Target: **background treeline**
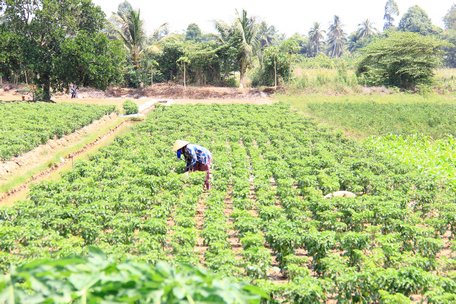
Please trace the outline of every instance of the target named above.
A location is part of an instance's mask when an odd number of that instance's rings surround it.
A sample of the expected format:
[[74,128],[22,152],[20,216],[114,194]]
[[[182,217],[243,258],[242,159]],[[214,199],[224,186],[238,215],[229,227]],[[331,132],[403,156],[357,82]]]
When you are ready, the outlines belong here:
[[[384,11],[384,25],[380,31],[369,19],[361,21],[356,32],[346,33],[339,17],[335,15],[328,29],[315,22],[306,35],[297,34],[287,37],[270,24],[250,15],[245,11],[236,11],[236,18],[229,22],[218,21],[214,23],[215,33],[203,33],[197,24],[190,24],[183,33],[170,33],[167,24],[163,24],[150,35],[146,35],[140,10],[133,7],[126,1],[120,4],[116,12],[109,16],[89,0],[2,0],[0,4],[0,74],[3,81],[35,85],[37,97],[44,100],[50,99],[51,90],[63,90],[71,83],[103,89],[111,85],[120,85],[132,87],[146,86],[156,82],[174,81],[184,84],[226,86],[275,86],[283,84],[291,78],[293,67],[332,68],[336,66],[356,70],[357,82],[367,85],[390,85],[408,89],[429,81],[434,68],[439,66],[456,67],[456,5],[452,6],[444,17],[445,30],[433,25],[425,11],[418,6],[413,6],[399,18],[400,13],[394,0],[387,0]],[[381,53],[388,54],[381,63],[376,56]],[[405,65],[412,66],[407,72],[400,69]]]

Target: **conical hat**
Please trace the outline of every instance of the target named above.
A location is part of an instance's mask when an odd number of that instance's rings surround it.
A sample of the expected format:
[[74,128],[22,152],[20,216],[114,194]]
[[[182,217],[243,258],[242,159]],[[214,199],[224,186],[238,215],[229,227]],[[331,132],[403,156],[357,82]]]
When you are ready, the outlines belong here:
[[189,142],[182,140],[176,140],[176,141],[173,147],[173,151],[175,152],[185,146],[189,144]]

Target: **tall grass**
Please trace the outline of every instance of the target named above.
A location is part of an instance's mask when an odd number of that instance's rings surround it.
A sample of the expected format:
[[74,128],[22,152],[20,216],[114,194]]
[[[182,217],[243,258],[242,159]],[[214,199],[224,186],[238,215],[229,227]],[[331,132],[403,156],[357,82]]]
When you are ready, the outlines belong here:
[[348,70],[344,68],[332,69],[323,68],[313,69],[307,69],[296,67],[294,70],[293,76],[290,82],[288,83],[287,88],[289,92],[309,91],[314,92],[332,92],[341,93],[360,92],[357,78],[353,70]]
[[[333,59],[323,55],[313,58],[305,58],[296,63],[293,68],[293,74],[291,79],[286,86],[287,91],[294,94],[301,92],[310,93],[343,94],[361,93],[370,90],[362,87],[355,73],[357,59],[353,57],[335,58]],[[435,73],[432,86],[419,86],[416,91],[423,94],[428,94],[434,92],[441,94],[456,92],[456,69],[437,69]],[[399,89],[392,88],[393,93]]]

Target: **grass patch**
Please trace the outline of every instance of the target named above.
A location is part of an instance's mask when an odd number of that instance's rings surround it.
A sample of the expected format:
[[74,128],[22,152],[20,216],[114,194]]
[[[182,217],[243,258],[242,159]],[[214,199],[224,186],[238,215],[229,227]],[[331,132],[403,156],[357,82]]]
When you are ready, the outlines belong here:
[[343,96],[314,95],[296,96],[278,96],[277,100],[290,104],[295,108],[307,115],[315,118],[319,121],[334,128],[338,128],[362,138],[375,135],[397,134],[395,135],[421,134],[435,138],[443,138],[449,135],[456,135],[456,103],[452,97],[447,95],[435,95],[425,96],[400,93],[396,94],[355,95]]

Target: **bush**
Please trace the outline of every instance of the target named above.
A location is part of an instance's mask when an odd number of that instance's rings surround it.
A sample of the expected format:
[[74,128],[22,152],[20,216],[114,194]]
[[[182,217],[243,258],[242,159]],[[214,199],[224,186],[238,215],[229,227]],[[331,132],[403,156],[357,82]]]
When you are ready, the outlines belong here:
[[422,85],[431,84],[434,73],[433,70],[441,63],[443,56],[443,48],[446,44],[442,41],[432,37],[427,37],[414,33],[393,33],[389,37],[378,40],[366,47],[364,55],[357,68],[357,74],[363,84],[376,86],[380,85],[395,86],[405,89],[413,89],[418,85]]
[[138,110],[138,105],[134,103],[134,102],[130,100],[126,100],[123,105],[123,108],[126,115],[137,114],[139,109]]

